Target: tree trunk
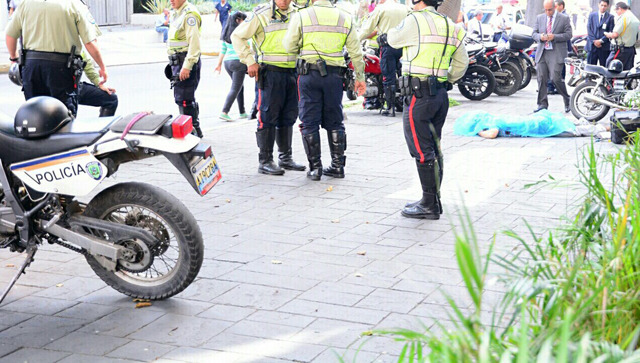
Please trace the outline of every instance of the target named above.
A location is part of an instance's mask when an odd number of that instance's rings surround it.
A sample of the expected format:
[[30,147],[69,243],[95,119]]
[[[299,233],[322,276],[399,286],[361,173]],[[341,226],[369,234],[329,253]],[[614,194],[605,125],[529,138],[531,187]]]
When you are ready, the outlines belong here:
[[525,13],[526,23],[527,26],[534,27],[535,25],[536,19],[538,15],[543,13],[543,0],[529,0],[527,3],[527,8]]
[[438,8],[438,12],[439,12],[447,16],[455,22],[458,17],[458,14],[460,10],[461,6],[461,0],[445,0],[443,4],[439,7]]

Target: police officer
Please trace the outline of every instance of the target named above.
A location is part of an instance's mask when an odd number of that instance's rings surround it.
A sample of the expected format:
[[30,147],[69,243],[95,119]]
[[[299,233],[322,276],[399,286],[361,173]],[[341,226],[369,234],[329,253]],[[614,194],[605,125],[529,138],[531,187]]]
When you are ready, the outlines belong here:
[[[404,20],[409,12],[408,8],[404,5],[400,4],[395,0],[380,0],[374,11],[372,12],[364,23],[359,33],[360,39],[364,40],[371,37],[387,33],[390,29],[394,28]],[[381,114],[395,116],[395,103],[397,74],[398,68],[402,54],[402,50],[393,48],[385,43],[381,43],[378,36],[378,42],[380,45],[380,63],[382,72],[384,91],[386,105]]]
[[[294,162],[292,155],[292,145],[293,127],[298,116],[298,100],[295,70],[297,54],[285,52],[282,47],[282,40],[287,29],[290,17],[295,10],[290,0],[272,0],[271,4],[255,9],[241,25],[231,35],[232,42],[241,62],[247,65],[249,76],[256,78],[258,84],[257,125],[256,137],[259,150],[259,173],[273,175],[282,175],[287,170],[305,171],[306,167]],[[274,141],[277,141],[279,152],[279,166],[273,162]],[[250,50],[249,39],[256,45],[258,62],[256,62]]]
[[391,47],[403,49],[403,76],[400,80],[401,91],[405,98],[405,106],[403,116],[404,134],[411,155],[415,158],[423,192],[421,200],[407,205],[402,212],[403,216],[413,218],[438,219],[442,211],[440,200],[440,189],[443,173],[443,159],[440,144],[441,133],[447,114],[449,105],[447,91],[451,88],[451,84],[463,76],[468,65],[468,56],[462,40],[465,36],[464,29],[435,10],[444,0],[412,0],[414,11],[396,28],[389,31],[386,39]]
[[633,68],[636,51],[635,44],[638,39],[638,34],[640,22],[636,16],[629,10],[629,6],[624,2],[618,2],[615,6],[616,16],[613,32],[605,32],[604,35],[610,39],[615,39],[615,45],[612,46],[611,52],[607,60],[607,67],[614,58],[620,60],[623,64],[623,70],[629,70]]
[[[346,66],[342,50],[346,46],[354,66],[356,75],[355,90],[359,95],[363,94],[366,88],[364,81],[364,65],[358,37],[352,26],[352,17],[347,13],[337,8],[328,0],[314,0],[312,6],[298,12],[293,15],[282,43],[286,52],[300,55],[297,63],[298,83],[300,95],[299,108],[300,127],[303,137],[303,142],[310,166],[307,177],[317,182],[324,175],[340,178],[344,178],[344,168],[346,160],[344,153],[347,147],[342,108],[343,82]],[[327,130],[332,161],[330,168],[322,169],[319,126]]]
[[173,11],[170,23],[168,47],[170,73],[173,79],[174,99],[179,108],[181,114],[192,116],[194,131],[198,137],[203,137],[199,121],[199,106],[195,99],[195,94],[200,80],[201,60],[200,32],[202,20],[197,8],[186,0],[170,0]]
[[[14,13],[6,29],[6,41],[12,63],[18,62],[17,40],[22,36],[23,56],[21,60],[22,70],[23,91],[27,100],[37,96],[50,96],[62,101],[72,113],[76,116],[78,103],[77,84],[82,66],[80,55],[83,45],[100,68],[99,73],[103,83],[107,81],[108,75],[97,42],[99,31],[86,5],[79,0],[25,0]],[[47,19],[46,23],[40,19]]]
[[91,83],[81,82],[78,85],[78,103],[81,105],[100,107],[99,116],[102,117],[114,116],[118,105],[118,98],[116,94],[116,90],[107,86],[103,83],[100,83],[99,75],[90,59],[85,52],[80,53],[85,64],[84,69],[84,73]]

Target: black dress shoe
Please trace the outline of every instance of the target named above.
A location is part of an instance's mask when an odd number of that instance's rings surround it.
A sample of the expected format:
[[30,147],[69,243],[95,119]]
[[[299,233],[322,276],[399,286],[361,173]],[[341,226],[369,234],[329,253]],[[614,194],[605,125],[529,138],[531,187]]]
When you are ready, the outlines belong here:
[[538,108],[534,110],[534,113],[536,113],[542,110],[546,110],[547,108],[548,107],[539,106]]
[[419,219],[438,220],[440,217],[439,208],[437,204],[433,205],[424,205],[419,203],[412,206],[406,207],[401,211],[402,216],[409,218]]

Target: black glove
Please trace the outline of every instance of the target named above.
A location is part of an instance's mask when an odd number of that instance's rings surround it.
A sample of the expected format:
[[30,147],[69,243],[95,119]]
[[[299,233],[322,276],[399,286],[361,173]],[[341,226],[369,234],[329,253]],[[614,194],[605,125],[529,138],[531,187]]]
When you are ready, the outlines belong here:
[[453,88],[453,84],[450,82],[446,82],[446,89],[447,91],[451,91]]
[[387,35],[386,33],[378,36],[377,41],[380,46],[387,46],[389,45],[387,39]]

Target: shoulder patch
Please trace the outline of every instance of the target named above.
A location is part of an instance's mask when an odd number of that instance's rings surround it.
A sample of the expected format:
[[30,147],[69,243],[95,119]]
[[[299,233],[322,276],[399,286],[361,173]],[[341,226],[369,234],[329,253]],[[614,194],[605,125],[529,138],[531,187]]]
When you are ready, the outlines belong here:
[[247,16],[245,20],[246,22],[250,22],[255,17],[255,13],[253,12],[249,12],[248,11]]
[[401,23],[397,25],[396,29],[399,30],[400,30],[404,27],[406,19],[407,18],[403,19]]
[[197,23],[197,21],[195,17],[192,16],[187,18],[187,24],[190,26],[195,26]]
[[95,24],[96,22],[90,11],[87,11],[86,15],[85,16],[87,19],[91,24]]

